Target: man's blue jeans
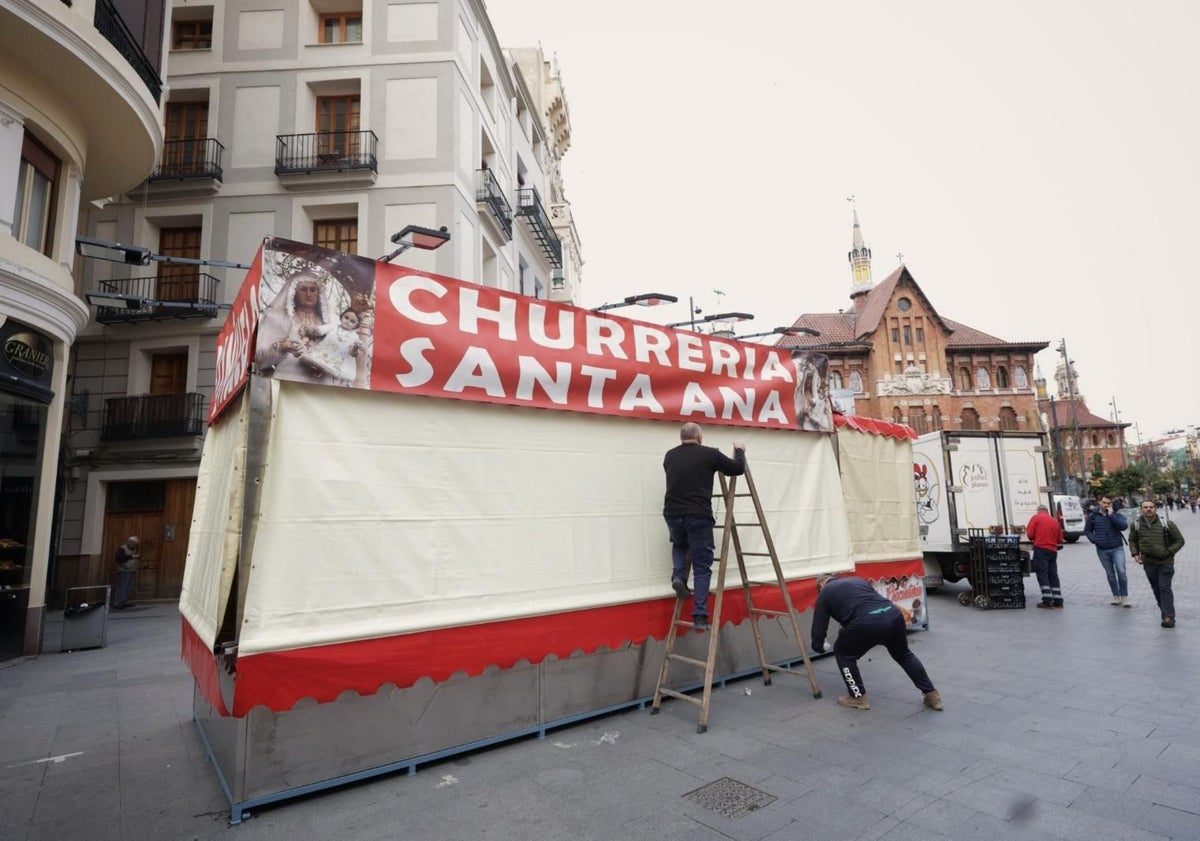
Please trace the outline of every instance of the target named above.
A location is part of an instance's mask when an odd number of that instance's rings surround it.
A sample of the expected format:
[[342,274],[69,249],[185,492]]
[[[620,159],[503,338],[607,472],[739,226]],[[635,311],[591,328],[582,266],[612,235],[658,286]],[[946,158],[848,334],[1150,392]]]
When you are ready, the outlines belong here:
[[711,517],[678,517],[666,516],[672,548],[672,577],[687,581],[687,561],[690,554],[693,574],[694,599],[692,617],[708,617],[707,605],[714,551],[713,529],[714,521]]
[[1128,585],[1125,554],[1123,546],[1110,549],[1104,549],[1097,547],[1096,552],[1105,571],[1113,596],[1128,597]]

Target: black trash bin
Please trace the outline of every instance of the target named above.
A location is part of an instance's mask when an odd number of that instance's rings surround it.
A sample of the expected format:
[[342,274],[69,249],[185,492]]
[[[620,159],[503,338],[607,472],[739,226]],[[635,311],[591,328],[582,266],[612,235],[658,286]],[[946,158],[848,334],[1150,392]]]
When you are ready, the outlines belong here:
[[[69,588],[66,592],[67,604],[64,611],[62,639],[60,647],[62,651],[76,650],[103,647],[106,643],[106,634],[109,592],[110,587],[105,584],[100,586]],[[86,591],[95,591],[96,600],[88,601]]]

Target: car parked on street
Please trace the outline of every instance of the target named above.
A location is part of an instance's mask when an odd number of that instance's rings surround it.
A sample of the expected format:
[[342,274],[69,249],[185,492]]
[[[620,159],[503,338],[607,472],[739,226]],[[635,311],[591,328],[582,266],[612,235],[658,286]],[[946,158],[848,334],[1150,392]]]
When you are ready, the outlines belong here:
[[1085,522],[1082,503],[1078,496],[1062,494],[1052,494],[1052,503],[1054,507],[1054,513],[1062,529],[1065,541],[1069,543],[1075,543],[1084,532]]

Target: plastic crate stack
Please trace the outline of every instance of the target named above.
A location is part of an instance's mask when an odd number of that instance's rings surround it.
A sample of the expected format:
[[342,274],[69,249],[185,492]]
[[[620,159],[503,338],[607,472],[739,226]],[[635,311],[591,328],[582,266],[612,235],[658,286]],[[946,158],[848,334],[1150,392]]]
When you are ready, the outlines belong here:
[[1026,607],[1025,600],[1022,558],[1017,535],[989,535],[978,528],[969,531],[969,546],[971,565],[971,582],[976,597],[975,604],[986,609],[1022,609]]

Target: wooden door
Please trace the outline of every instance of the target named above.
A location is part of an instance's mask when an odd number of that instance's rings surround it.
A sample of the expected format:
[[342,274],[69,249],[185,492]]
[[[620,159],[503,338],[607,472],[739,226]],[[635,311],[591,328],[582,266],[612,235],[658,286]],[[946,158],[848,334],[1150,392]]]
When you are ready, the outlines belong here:
[[355,94],[351,95],[319,97],[317,101],[317,156],[354,157],[358,155],[360,142],[360,97]]
[[139,539],[140,555],[138,573],[135,583],[134,600],[159,598],[159,559],[162,545],[163,515],[161,511],[155,511],[110,513],[106,515],[105,521],[102,557],[109,573],[109,581],[115,593],[116,571],[114,560],[117,548],[125,542],[129,536],[136,535]]
[[165,125],[166,133],[162,166],[163,173],[169,175],[185,175],[206,169],[208,102],[195,102],[167,103]]
[[[199,284],[199,275],[198,266],[165,262],[160,264],[158,279],[158,299],[165,301],[184,301],[193,302],[198,300]],[[185,228],[165,228],[161,231],[158,253],[164,256],[200,259],[201,227],[187,227]]]

